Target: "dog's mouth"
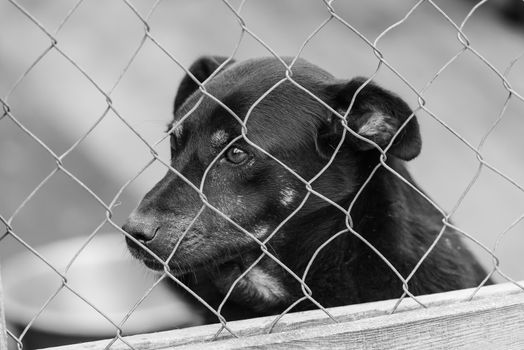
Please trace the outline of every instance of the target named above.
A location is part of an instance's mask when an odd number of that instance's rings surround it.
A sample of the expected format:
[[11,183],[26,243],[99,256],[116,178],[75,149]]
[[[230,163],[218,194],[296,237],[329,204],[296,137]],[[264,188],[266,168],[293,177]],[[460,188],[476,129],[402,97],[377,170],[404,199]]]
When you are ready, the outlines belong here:
[[175,276],[179,276],[203,270],[215,275],[224,271],[235,270],[244,271],[248,266],[243,256],[250,255],[250,250],[240,251],[236,254],[218,255],[201,261],[191,262],[186,262],[173,258],[167,263],[155,258],[136,243],[130,240],[127,240],[128,248],[132,256],[144,263],[145,266],[150,269],[156,271],[162,271],[167,270]]
[[191,264],[184,264],[177,261],[171,261],[167,264],[165,263],[161,263],[157,260],[153,258],[142,258],[140,259],[144,264],[147,267],[152,270],[159,271],[166,270],[167,265],[170,273],[175,276],[179,276],[204,270],[213,274],[216,274],[222,271],[227,271],[233,269],[244,271],[246,267],[243,260],[239,254],[235,256],[231,256],[211,259]]

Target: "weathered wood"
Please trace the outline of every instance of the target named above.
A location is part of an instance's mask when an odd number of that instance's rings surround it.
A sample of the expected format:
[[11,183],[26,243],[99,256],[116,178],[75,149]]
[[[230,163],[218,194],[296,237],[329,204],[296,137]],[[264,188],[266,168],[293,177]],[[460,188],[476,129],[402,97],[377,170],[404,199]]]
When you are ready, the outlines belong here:
[[[492,340],[498,344],[498,334],[505,334],[502,340],[515,339],[509,336],[511,332],[524,333],[524,292],[512,283],[483,287],[471,301],[466,301],[472,295],[473,289],[469,289],[423,296],[418,299],[429,308],[425,309],[411,299],[405,299],[394,315],[389,315],[397,300],[391,300],[333,308],[328,311],[340,322],[336,324],[323,312],[318,310],[285,315],[273,330],[273,334],[267,334],[270,325],[275,320],[274,316],[231,322],[227,324],[240,338],[236,339],[224,331],[217,341],[207,344],[221,326],[217,324],[170,331],[126,337],[126,341],[138,350],[143,349],[185,348],[194,346],[200,348],[236,347],[267,346],[297,347],[319,345],[363,348],[367,345],[392,340],[396,340],[398,345],[382,343],[387,348],[409,348],[411,339],[423,340],[429,345],[436,345],[436,336],[446,341],[456,340],[453,346],[459,346],[460,342],[485,339]],[[104,348],[110,341],[101,341],[54,348],[58,350],[83,350]],[[117,341],[110,349],[130,349],[127,345]],[[518,344],[524,347],[522,338],[515,338]],[[488,327],[491,333],[487,332],[483,327]],[[490,317],[483,325],[485,317]],[[497,334],[497,326],[500,330]]]
[[524,349],[524,293],[505,297],[497,297],[493,300],[485,299],[454,305],[448,305],[373,318],[315,327],[286,332],[200,344],[192,344],[168,348],[180,350],[195,349],[201,350],[210,349],[216,350],[225,349],[301,349],[318,348],[341,349],[396,349],[400,350],[441,349]]
[[1,272],[0,275],[0,350],[7,350],[7,328],[5,318],[4,305],[3,300],[4,300],[2,284],[1,276]]

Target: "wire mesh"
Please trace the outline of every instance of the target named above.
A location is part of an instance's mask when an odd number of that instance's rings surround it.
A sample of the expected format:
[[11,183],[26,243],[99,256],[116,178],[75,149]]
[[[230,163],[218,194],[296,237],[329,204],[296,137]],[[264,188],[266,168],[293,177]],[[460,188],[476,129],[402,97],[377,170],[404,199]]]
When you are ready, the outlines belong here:
[[[410,281],[441,239],[446,229],[456,230],[491,257],[493,262],[485,279],[469,297],[470,300],[494,273],[524,289],[521,285],[502,270],[497,250],[501,242],[524,218],[524,213],[510,223],[498,236],[493,246],[488,246],[470,233],[452,223],[451,218],[455,215],[483,172],[489,171],[503,180],[517,193],[524,193],[524,186],[486,159],[483,152],[485,144],[507,114],[508,107],[513,103],[524,104],[523,94],[508,80],[513,68],[522,61],[523,54],[516,56],[501,71],[477,49],[469,38],[465,27],[488,0],[477,2],[460,22],[455,21],[436,1],[419,0],[406,11],[405,15],[371,40],[339,13],[333,0],[320,1],[326,18],[306,37],[288,64],[251,26],[242,14],[247,1],[243,0],[236,4],[226,0],[220,2],[238,22],[239,34],[233,49],[229,56],[206,81],[200,82],[177,57],[177,53],[170,50],[152,33],[151,26],[161,1],[155,1],[144,15],[131,1],[121,0],[143,28],[139,42],[111,86],[106,89],[81,66],[61,45],[60,33],[68,22],[74,20],[75,14],[85,1],[81,0],[74,4],[53,32],[18,1],[9,0],[10,4],[47,38],[47,45],[0,99],[3,111],[0,117],[0,123],[8,119],[37,144],[55,163],[54,169],[30,192],[11,214],[0,213],[0,220],[5,229],[0,242],[8,237],[15,240],[55,273],[62,282],[18,334],[8,330],[8,336],[21,350],[26,335],[57,296],[64,290],[68,290],[92,308],[114,327],[114,336],[106,345],[107,349],[119,341],[134,349],[125,339],[123,327],[136,310],[164,280],[171,280],[209,310],[221,324],[215,339],[225,332],[234,337],[239,336],[221,313],[236,286],[264,258],[269,259],[288,273],[290,278],[299,283],[304,295],[275,317],[271,325],[261,325],[261,332],[271,332],[282,317],[291,312],[302,302],[309,301],[326,314],[334,323],[338,320],[316,298],[305,281],[319,253],[341,235],[352,235],[368,247],[386,263],[403,285],[403,291],[391,313],[395,312],[404,298],[410,298],[425,306],[410,289]],[[208,201],[203,189],[209,172],[224,153],[238,140],[242,140],[274,161],[303,184],[306,194],[296,208],[271,232],[262,240]],[[342,122],[343,134],[334,152],[324,166],[313,178],[306,180],[288,165],[249,138],[247,124],[255,107],[265,100],[269,94],[284,83],[290,83],[314,99]],[[363,191],[380,168],[385,169],[404,183],[442,214],[442,226],[439,233],[408,276],[403,276],[384,254],[354,228],[351,212]],[[105,101],[105,108],[95,121],[66,151],[58,153],[21,121],[10,101],[11,96],[24,87],[24,83],[35,69],[51,54],[59,54],[90,84]],[[106,224],[112,225],[123,236],[141,246],[151,257],[164,266],[164,271],[128,312],[115,319],[105,310],[99,308],[70,284],[68,277],[69,269]],[[387,153],[402,130],[416,115],[422,113],[429,116],[475,155],[478,163],[476,171],[450,210],[446,211],[387,164]],[[113,220],[113,212],[118,205],[122,194],[135,180],[155,164],[159,164],[181,179],[198,194],[202,204],[197,214],[181,236],[168,258],[164,260],[131,235],[120,228],[122,224]],[[149,143],[116,107],[113,96],[134,62],[147,45],[152,45],[196,83],[202,94],[200,100],[155,143]],[[259,256],[232,284],[216,309],[173,274],[169,265],[181,243],[205,209],[213,211],[260,246]],[[57,173],[64,174],[96,202],[105,213],[95,229],[87,235],[84,242],[63,270],[56,266],[25,239],[13,221]],[[336,110],[294,79],[294,66],[312,40],[334,22],[361,40],[376,57],[376,69],[356,92],[347,110]],[[429,108],[426,93],[440,77],[457,61],[466,54],[472,55],[496,76],[506,97],[498,116],[476,146]],[[106,201],[64,165],[64,159],[78,148],[111,114],[116,116],[134,135],[151,154],[150,158],[134,176],[123,184],[111,201]],[[380,46],[385,36],[407,22],[421,6],[432,6],[435,16],[439,16],[455,33],[460,47],[449,60],[437,70],[422,88],[417,88],[390,60]],[[181,124],[192,116],[204,98],[213,100],[236,119],[242,130],[241,135],[230,141],[208,165],[198,186],[191,182],[158,151]],[[385,149],[361,136],[348,126],[347,119],[360,92],[384,70],[397,77],[417,97],[417,105]],[[285,77],[260,96],[243,117],[238,115],[222,101],[209,92],[206,86],[222,68],[237,57],[239,49],[246,38],[256,41],[285,68]],[[316,250],[309,260],[301,276],[284,264],[270,249],[269,243],[280,231],[304,206],[308,200],[315,197],[336,208],[346,217],[346,228],[335,233]],[[349,207],[343,207],[313,188],[312,184],[331,166],[344,141],[350,137],[355,137],[377,149],[381,154],[380,160],[356,194]]]

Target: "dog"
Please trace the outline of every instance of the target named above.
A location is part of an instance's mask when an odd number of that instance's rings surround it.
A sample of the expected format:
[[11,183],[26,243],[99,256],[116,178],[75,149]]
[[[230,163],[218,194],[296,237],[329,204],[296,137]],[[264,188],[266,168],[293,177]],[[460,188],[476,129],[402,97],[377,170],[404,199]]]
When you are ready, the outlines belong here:
[[[301,298],[293,310],[308,310],[318,304],[328,307],[397,298],[405,293],[400,277],[409,278],[408,292],[417,295],[448,291],[492,283],[486,272],[464,244],[459,233],[443,225],[443,214],[425,199],[404,165],[420,153],[421,139],[418,122],[409,106],[397,95],[364,78],[341,80],[303,59],[296,60],[288,73],[292,81],[286,79],[286,67],[276,58],[261,58],[238,62],[221,57],[202,57],[193,64],[181,82],[174,103],[174,118],[168,128],[171,145],[171,169],[145,196],[123,226],[129,251],[152,270],[166,270],[196,290],[205,285],[202,292],[215,308],[229,291],[228,303],[241,310],[239,318],[280,313]],[[438,241],[414,273],[409,276],[438,236]],[[206,83],[202,89],[193,79]]]

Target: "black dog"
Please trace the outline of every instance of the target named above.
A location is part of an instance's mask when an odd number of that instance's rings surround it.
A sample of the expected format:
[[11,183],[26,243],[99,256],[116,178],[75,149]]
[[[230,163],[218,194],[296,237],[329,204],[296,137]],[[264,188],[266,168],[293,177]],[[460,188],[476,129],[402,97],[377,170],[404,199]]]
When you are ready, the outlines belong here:
[[[165,260],[176,250],[168,263],[171,273],[178,276],[202,273],[197,282],[211,281],[221,299],[232,284],[262,253],[260,244],[301,204],[308,192],[306,184],[333,158],[333,162],[310,186],[316,193],[310,194],[303,205],[265,245],[271,257],[265,255],[233,289],[230,300],[259,314],[279,313],[304,295],[301,285],[284,266],[301,278],[316,249],[336,233],[347,229],[347,217],[341,209],[347,209],[379,162],[381,153],[367,138],[383,149],[389,145],[386,164],[416,187],[403,163],[419,155],[421,144],[418,124],[407,104],[397,96],[370,82],[357,92],[366,80],[359,78],[348,81],[337,80],[320,68],[300,59],[292,67],[292,79],[343,116],[356,94],[345,124],[361,137],[355,136],[345,128],[340,118],[318,100],[289,81],[284,81],[258,102],[250,112],[247,122],[247,137],[255,146],[241,137],[241,125],[231,112],[243,120],[254,103],[286,75],[285,68],[276,58],[265,58],[236,63],[230,62],[206,82],[204,89],[222,103],[202,94],[194,80],[187,75],[181,83],[174,104],[174,120],[171,126],[171,164],[180,174],[170,171],[145,197],[123,227],[134,239],[126,238],[130,251],[152,269],[165,269],[158,259]],[[313,298],[325,307],[395,298],[403,294],[402,282],[394,271],[363,239],[376,248],[404,278],[408,276],[443,228],[442,214],[410,186],[381,165],[362,190],[350,211],[352,230],[342,233],[320,251],[305,278]],[[439,241],[409,281],[409,291],[416,295],[478,286],[487,275],[453,230],[446,229]],[[190,72],[201,82],[209,78],[226,59],[203,57],[191,65]],[[213,208],[204,205],[197,191],[202,182],[205,198]],[[299,304],[294,310],[312,308],[314,304],[307,301]],[[190,112],[190,116],[178,125],[178,121]],[[183,236],[191,222],[202,209],[200,214]],[[332,156],[341,142],[337,155]]]

